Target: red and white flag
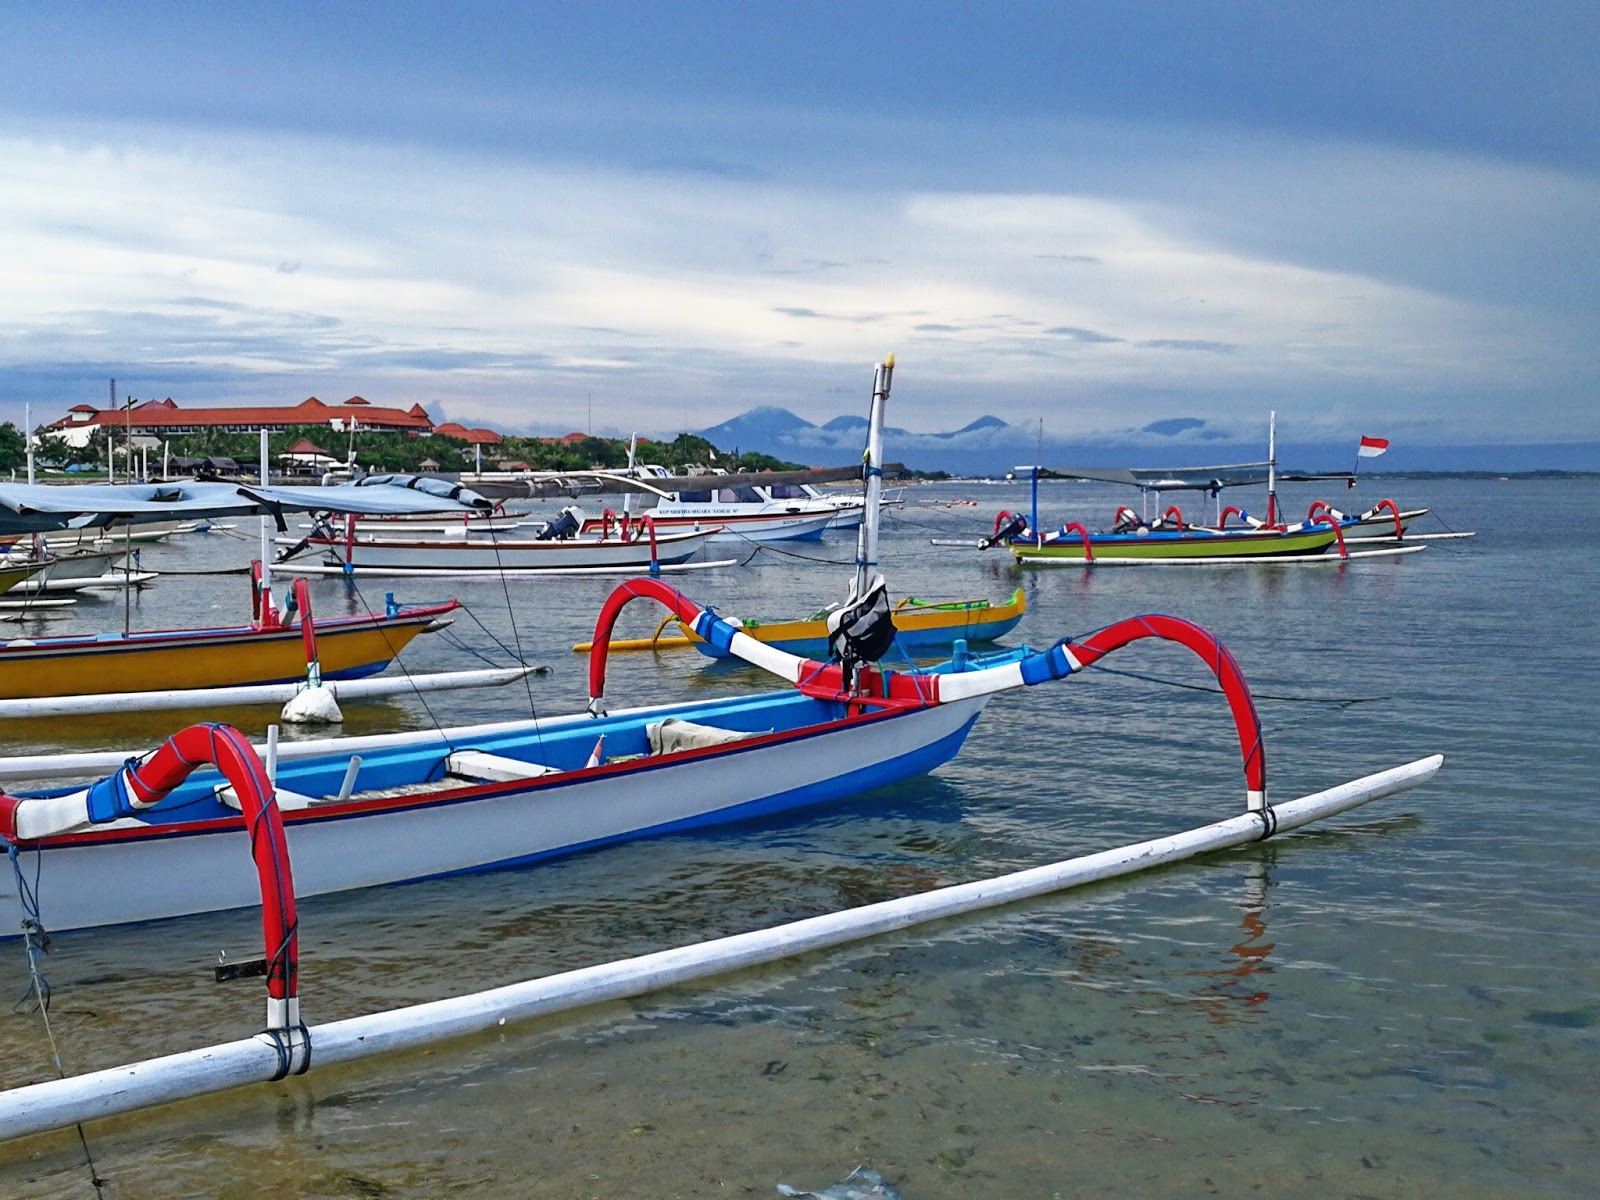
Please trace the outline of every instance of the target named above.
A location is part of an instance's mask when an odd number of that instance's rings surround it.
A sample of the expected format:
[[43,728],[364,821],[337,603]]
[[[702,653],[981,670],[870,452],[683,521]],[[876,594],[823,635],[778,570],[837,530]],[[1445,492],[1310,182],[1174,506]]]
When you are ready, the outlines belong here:
[[1389,447],[1389,439],[1361,436],[1358,448],[1358,457],[1365,458],[1375,457],[1384,453]]

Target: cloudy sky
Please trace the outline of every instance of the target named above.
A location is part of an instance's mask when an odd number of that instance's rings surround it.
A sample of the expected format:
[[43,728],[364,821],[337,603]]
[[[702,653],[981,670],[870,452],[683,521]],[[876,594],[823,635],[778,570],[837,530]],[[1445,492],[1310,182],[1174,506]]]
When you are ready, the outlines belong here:
[[0,8],[0,419],[53,419],[74,402],[105,403],[111,376],[121,394],[191,405],[363,397],[508,430],[676,433],[772,403],[815,421],[864,409],[874,360],[897,353],[894,423],[919,430],[953,429],[987,412],[1071,438],[1182,416],[1257,432],[1271,407],[1303,437],[1376,433],[1430,444],[1599,440],[1600,6],[1581,0],[1309,0],[758,3],[277,3],[270,5],[59,3]]

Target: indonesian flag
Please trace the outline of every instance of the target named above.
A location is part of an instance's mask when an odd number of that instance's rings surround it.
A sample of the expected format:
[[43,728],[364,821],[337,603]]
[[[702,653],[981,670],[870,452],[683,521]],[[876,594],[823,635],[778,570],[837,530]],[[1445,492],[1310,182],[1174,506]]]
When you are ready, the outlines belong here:
[[1363,458],[1375,457],[1384,453],[1389,447],[1388,439],[1364,436],[1360,438],[1358,449],[1358,457]]

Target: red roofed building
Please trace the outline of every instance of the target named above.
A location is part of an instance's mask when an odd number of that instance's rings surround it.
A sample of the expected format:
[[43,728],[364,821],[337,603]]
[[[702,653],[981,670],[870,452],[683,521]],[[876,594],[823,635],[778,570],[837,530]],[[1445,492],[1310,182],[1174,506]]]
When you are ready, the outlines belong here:
[[473,445],[499,445],[503,440],[502,435],[492,430],[477,428],[470,429],[453,422],[448,422],[434,428],[433,433],[464,441]]
[[201,432],[210,429],[233,433],[275,432],[319,428],[347,431],[353,421],[357,430],[427,434],[434,431],[432,419],[419,404],[405,410],[375,406],[357,395],[338,405],[328,405],[313,397],[291,407],[250,407],[182,408],[171,399],[144,402],[125,409],[101,410],[85,403],[71,407],[66,416],[41,431],[78,447],[86,445],[91,434],[100,427],[157,437]]

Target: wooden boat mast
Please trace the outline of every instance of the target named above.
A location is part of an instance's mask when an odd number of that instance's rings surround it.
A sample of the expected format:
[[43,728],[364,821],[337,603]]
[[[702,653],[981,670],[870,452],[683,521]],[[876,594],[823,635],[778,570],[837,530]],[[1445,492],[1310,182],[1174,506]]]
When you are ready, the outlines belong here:
[[888,399],[894,366],[894,357],[892,353],[876,366],[869,418],[868,439],[863,462],[864,496],[865,505],[863,520],[858,532],[854,597],[864,596],[878,565],[878,528],[881,500],[883,468],[882,441],[884,409]]

